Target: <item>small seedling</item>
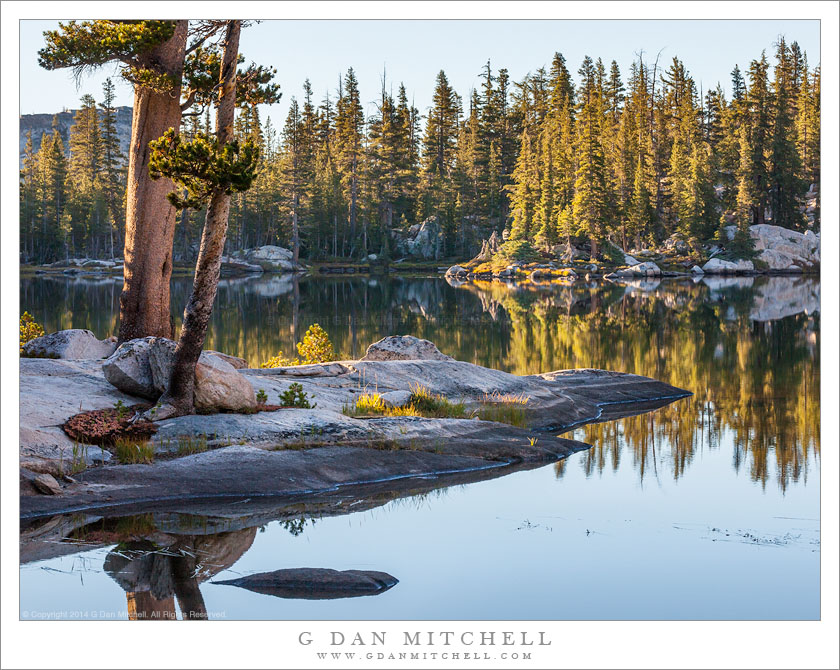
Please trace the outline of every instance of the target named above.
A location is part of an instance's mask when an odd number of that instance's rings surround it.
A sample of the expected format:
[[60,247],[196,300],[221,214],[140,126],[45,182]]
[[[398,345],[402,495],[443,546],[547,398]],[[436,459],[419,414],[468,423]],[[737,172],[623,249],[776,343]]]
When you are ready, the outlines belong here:
[[114,407],[116,411],[118,419],[122,419],[128,415],[129,411],[128,407],[121,401],[123,400],[119,400],[115,403]]
[[312,409],[316,407],[318,403],[310,404],[310,398],[315,398],[303,391],[303,386],[299,383],[292,383],[287,390],[279,394],[282,407],[286,407]]
[[70,474],[75,474],[87,469],[87,452],[88,446],[74,441],[72,449],[72,459],[70,471]]
[[529,437],[529,443],[531,447],[535,447],[538,441],[538,438],[536,437]]
[[268,397],[264,389],[260,389],[256,395],[256,400],[259,405],[265,405]]

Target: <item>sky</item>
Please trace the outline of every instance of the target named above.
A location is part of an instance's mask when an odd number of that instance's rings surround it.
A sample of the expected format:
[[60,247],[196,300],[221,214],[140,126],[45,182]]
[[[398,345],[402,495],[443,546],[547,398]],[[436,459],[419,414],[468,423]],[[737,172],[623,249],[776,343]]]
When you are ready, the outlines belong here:
[[[503,66],[515,82],[542,66],[549,67],[554,52],[561,51],[574,75],[585,55],[602,58],[607,66],[615,58],[626,83],[630,64],[641,50],[650,64],[661,50],[660,62],[666,65],[677,55],[704,91],[720,83],[729,95],[730,72],[737,63],[743,72],[764,48],[772,64],[773,46],[779,35],[798,42],[807,53],[811,68],[819,62],[820,24],[815,20],[575,20],[411,21],[269,20],[244,29],[239,47],[247,61],[275,67],[283,95],[279,104],[261,110],[262,117],[270,116],[275,126],[281,128],[292,96],[302,98],[302,83],[308,76],[318,103],[328,90],[333,98],[342,72],[352,65],[357,75],[366,115],[374,113],[384,69],[388,88],[396,91],[401,81],[422,115],[431,105],[435,76],[442,69],[466,103],[471,89],[479,87],[481,70],[489,58],[494,71]],[[21,20],[20,113],[51,113],[78,108],[80,96],[89,92],[100,102],[104,78],[112,75],[117,85],[117,105],[131,105],[131,87],[119,78],[116,66],[108,65],[81,79],[78,88],[70,70],[46,71],[37,64],[37,50],[43,46],[43,31],[58,27],[56,21]]]

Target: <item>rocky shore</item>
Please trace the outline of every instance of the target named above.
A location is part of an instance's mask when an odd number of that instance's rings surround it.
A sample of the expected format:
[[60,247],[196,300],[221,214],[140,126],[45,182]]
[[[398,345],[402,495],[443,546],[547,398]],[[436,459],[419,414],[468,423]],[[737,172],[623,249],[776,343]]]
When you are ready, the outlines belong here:
[[[560,459],[590,445],[557,436],[577,425],[642,413],[689,395],[686,391],[646,377],[600,370],[573,370],[518,376],[452,359],[440,353],[431,342],[400,336],[375,343],[361,360],[265,369],[237,368],[239,359],[205,351],[206,375],[199,380],[198,391],[210,399],[240,395],[247,406],[256,393],[272,402],[296,383],[317,404],[313,409],[289,408],[243,413],[225,411],[208,400],[203,413],[156,421],[157,431],[150,442],[158,458],[151,464],[118,465],[109,449],[75,444],[61,429],[65,421],[79,412],[133,405],[155,393],[154,387],[170,346],[156,337],[125,343],[107,358],[21,358],[20,367],[21,517],[28,518],[92,509],[131,509],[165,502],[258,496],[307,499],[373,487],[391,492],[412,489],[420,479],[449,477],[454,475],[497,476],[510,467],[530,467]],[[347,412],[362,394],[375,392],[397,404],[420,386],[468,409],[460,418],[429,418],[422,416],[355,416]],[[519,426],[478,417],[475,411],[504,401],[515,397],[523,413]],[[58,487],[47,496],[35,480],[40,475],[54,479]],[[66,340],[92,337],[86,330],[80,336],[51,336],[68,351]],[[200,443],[207,449],[184,456],[183,445]]]
[[[574,281],[581,277],[591,278],[600,277],[614,281],[629,278],[652,277],[686,277],[712,275],[806,274],[819,273],[821,261],[820,234],[808,230],[803,233],[763,223],[749,228],[754,247],[754,257],[750,259],[731,258],[717,244],[695,247],[673,235],[657,250],[646,249],[627,252],[613,247],[615,260],[596,263],[587,260],[588,254],[573,247],[557,245],[557,260],[546,262],[513,262],[501,268],[493,261],[501,247],[495,234],[485,242],[479,255],[470,261],[443,270],[447,277],[463,281],[473,279],[527,279],[536,283],[543,281]],[[730,241],[734,238],[736,226],[729,226],[724,229]]]

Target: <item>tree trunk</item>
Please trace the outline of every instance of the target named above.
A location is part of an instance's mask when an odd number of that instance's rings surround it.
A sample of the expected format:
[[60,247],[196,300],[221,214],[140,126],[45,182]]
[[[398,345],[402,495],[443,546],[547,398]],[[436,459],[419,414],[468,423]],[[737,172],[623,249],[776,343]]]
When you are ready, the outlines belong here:
[[[180,128],[180,83],[174,91],[160,93],[141,86],[135,86],[132,126],[127,179],[123,290],[120,300],[119,342],[146,336],[174,336],[169,306],[173,240],[175,223],[175,209],[165,197],[174,187],[170,179],[151,180],[148,168],[149,142],[158,138],[170,128]],[[143,59],[145,64],[157,66],[180,81],[183,68],[188,21],[177,21],[174,36],[153,50]]]
[[292,234],[293,259],[294,263],[298,263],[299,259],[299,237],[298,218],[299,196],[295,192],[294,199]]
[[[221,189],[216,189],[211,196],[207,210],[195,272],[193,289],[184,313],[183,323],[177,346],[168,389],[160,401],[162,408],[157,416],[193,413],[194,406],[195,368],[204,345],[208,325],[217,290],[222,256],[226,238],[231,197]],[[220,86],[216,133],[220,148],[233,140],[233,128],[235,104],[236,72],[241,21],[233,20],[227,22],[220,78]]]

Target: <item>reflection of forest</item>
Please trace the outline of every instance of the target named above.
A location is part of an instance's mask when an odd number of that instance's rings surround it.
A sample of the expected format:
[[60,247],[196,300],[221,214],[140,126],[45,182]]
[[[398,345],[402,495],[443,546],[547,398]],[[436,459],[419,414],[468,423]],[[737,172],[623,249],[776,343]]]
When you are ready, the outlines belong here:
[[[587,472],[617,466],[625,443],[641,478],[652,474],[679,477],[700,448],[716,448],[726,432],[734,443],[734,467],[763,484],[773,477],[783,489],[807,473],[807,461],[819,456],[819,281],[805,277],[705,278],[702,282],[657,280],[628,285],[577,282],[571,285],[507,286],[499,282],[476,282],[453,287],[438,278],[306,278],[267,276],[237,280],[222,280],[206,347],[245,357],[254,366],[279,352],[294,353],[293,345],[311,323],[318,322],[328,331],[337,351],[349,358],[361,356],[368,344],[387,334],[411,334],[434,341],[442,351],[459,359],[523,374],[578,367],[595,367],[648,375],[694,392],[694,396],[647,415],[586,427],[574,436],[596,445],[586,456]],[[72,327],[91,328],[100,338],[116,331],[120,282],[37,278],[21,280],[21,309],[28,309],[49,331]],[[172,288],[173,315],[178,325],[191,280],[175,279]]]

